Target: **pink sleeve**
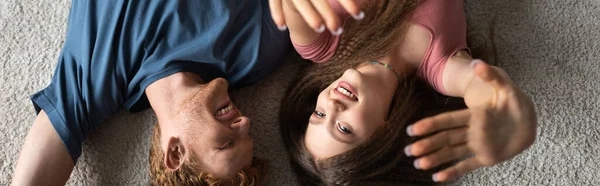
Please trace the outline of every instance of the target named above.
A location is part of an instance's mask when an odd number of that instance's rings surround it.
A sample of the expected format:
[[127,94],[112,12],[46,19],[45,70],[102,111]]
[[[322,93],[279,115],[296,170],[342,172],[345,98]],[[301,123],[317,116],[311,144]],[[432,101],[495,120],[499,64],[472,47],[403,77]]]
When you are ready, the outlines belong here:
[[322,63],[328,61],[334,54],[338,44],[339,40],[339,36],[332,36],[330,32],[325,31],[317,38],[308,44],[302,45],[292,42],[294,47],[299,54],[304,58],[312,61],[318,63]]
[[421,63],[417,70],[417,76],[420,77],[425,80],[438,92],[445,95],[449,95],[443,84],[443,73],[446,65],[449,58],[445,57],[437,61],[425,61]]
[[443,84],[443,74],[447,63],[450,57],[455,55],[459,51],[465,49],[470,53],[466,41],[466,22],[463,5],[463,1],[459,0],[432,0],[425,1],[417,7],[411,21],[416,24],[424,28],[429,32],[431,36],[429,46],[417,71],[417,75],[425,80],[437,91],[445,95],[449,95]]

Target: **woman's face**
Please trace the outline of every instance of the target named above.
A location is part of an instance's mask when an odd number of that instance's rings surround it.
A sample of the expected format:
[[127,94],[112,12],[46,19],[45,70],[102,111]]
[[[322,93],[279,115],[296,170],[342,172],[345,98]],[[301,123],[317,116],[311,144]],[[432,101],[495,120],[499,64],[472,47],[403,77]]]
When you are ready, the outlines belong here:
[[381,73],[381,66],[369,64],[360,66],[356,69],[347,69],[342,76],[331,84],[319,94],[315,110],[310,117],[309,122],[305,136],[305,143],[308,150],[316,159],[325,159],[342,153],[352,149],[363,143],[380,127],[385,123],[390,104],[395,90],[385,83],[377,73]]

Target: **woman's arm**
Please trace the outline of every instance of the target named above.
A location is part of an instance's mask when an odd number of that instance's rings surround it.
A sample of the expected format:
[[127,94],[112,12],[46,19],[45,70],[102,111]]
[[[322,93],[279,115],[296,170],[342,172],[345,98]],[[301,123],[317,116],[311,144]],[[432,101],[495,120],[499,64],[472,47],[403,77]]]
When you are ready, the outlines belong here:
[[[342,26],[341,15],[337,15],[331,6],[329,0],[270,0],[271,15],[276,25],[282,30],[289,28],[290,32],[290,37],[295,44],[299,44],[301,45],[308,44],[317,38],[327,28],[334,36],[342,34]],[[340,5],[355,18],[360,18],[365,15],[360,10],[357,3],[353,0],[339,0]]]
[[[281,13],[280,11],[281,18],[278,17],[277,19],[282,20],[285,16],[285,24],[281,24],[284,26],[279,26],[276,20],[276,23],[280,29],[288,27],[290,34],[290,39],[296,44],[302,44],[300,45],[308,44],[317,38],[321,33],[317,32],[317,30],[322,32],[325,28],[318,28],[323,23],[318,22],[313,24],[319,25],[313,29],[304,19],[301,15],[295,8],[291,6],[287,0],[271,0],[271,2],[275,1],[279,1],[281,4]],[[276,14],[273,7],[271,7],[273,17],[275,20]]]
[[450,58],[445,67],[443,77],[444,89],[452,96],[464,97],[468,109],[444,113],[421,120],[407,128],[408,135],[415,136],[432,135],[407,146],[405,150],[407,155],[419,157],[415,162],[415,167],[421,169],[430,169],[451,161],[460,160],[458,163],[433,175],[434,181],[447,181],[463,175],[480,167],[494,165],[511,158],[525,150],[535,141],[537,121],[533,103],[530,97],[524,93],[513,83],[502,69],[490,66],[479,60],[473,60],[467,55],[460,54]]
[[[455,56],[450,57],[444,69],[442,79],[444,88],[445,88],[449,96],[457,97],[461,97],[465,99],[465,102],[468,107],[473,107],[484,103],[491,100],[494,95],[494,87],[490,84],[485,82],[480,78],[477,77],[472,67],[473,58],[464,50],[458,52]],[[504,71],[497,67],[491,67],[495,72],[503,76],[504,80],[509,78]]]
[[74,163],[67,150],[51,123],[48,117],[43,110],[38,115],[34,123],[26,137],[17,164],[15,172],[13,176],[12,185],[65,185],[69,177],[74,166]]

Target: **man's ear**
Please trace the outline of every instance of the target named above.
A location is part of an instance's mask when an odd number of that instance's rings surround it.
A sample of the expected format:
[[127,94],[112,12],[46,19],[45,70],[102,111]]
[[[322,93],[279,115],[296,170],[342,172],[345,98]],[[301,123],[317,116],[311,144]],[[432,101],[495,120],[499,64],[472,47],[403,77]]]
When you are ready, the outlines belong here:
[[165,153],[164,154],[164,163],[166,168],[171,171],[175,171],[179,169],[184,162],[185,152],[185,147],[177,137],[170,137],[168,140],[168,145]]

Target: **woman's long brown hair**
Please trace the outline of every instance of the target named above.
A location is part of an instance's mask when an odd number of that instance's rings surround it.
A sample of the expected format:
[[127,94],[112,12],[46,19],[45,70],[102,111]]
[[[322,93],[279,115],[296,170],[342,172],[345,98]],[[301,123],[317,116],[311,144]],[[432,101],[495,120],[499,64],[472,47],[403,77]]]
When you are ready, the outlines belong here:
[[361,21],[349,20],[344,27],[345,32],[341,39],[335,54],[329,62],[322,64],[308,64],[288,89],[282,103],[280,115],[280,128],[283,140],[291,159],[292,167],[302,185],[356,185],[366,183],[414,184],[423,185],[434,184],[431,180],[432,171],[422,171],[414,169],[412,163],[414,159],[406,157],[403,152],[403,148],[414,140],[406,135],[406,127],[421,118],[445,111],[465,107],[461,99],[445,99],[420,80],[413,76],[406,77],[400,84],[395,92],[395,98],[391,105],[387,123],[382,127],[366,142],[351,150],[324,160],[316,160],[307,150],[304,143],[304,137],[310,116],[314,110],[318,94],[332,82],[339,78],[346,69],[355,67],[359,64],[371,59],[375,59],[387,53],[403,34],[407,25],[407,20],[419,2],[418,0],[372,0],[362,6],[367,16]]

